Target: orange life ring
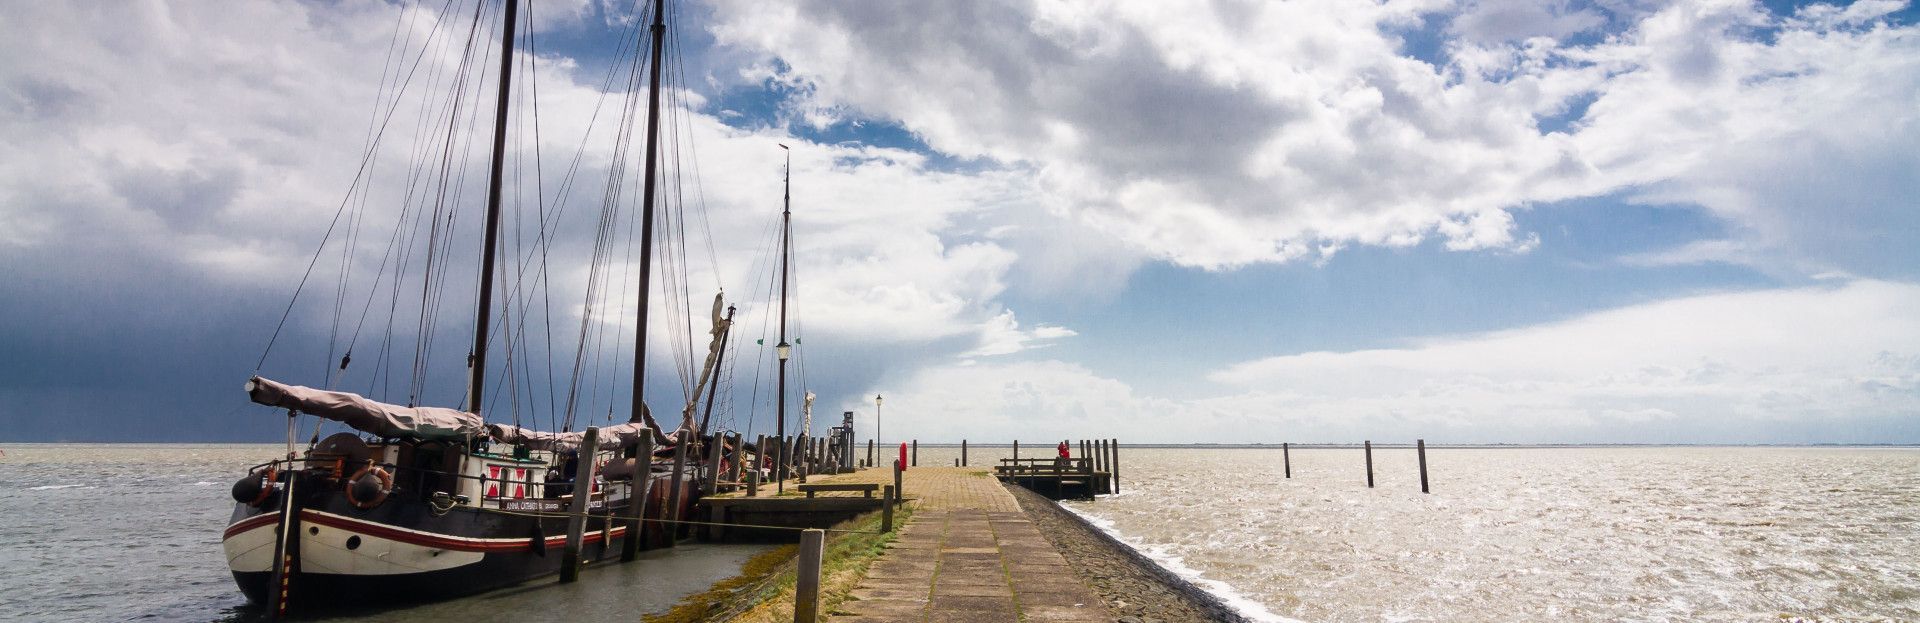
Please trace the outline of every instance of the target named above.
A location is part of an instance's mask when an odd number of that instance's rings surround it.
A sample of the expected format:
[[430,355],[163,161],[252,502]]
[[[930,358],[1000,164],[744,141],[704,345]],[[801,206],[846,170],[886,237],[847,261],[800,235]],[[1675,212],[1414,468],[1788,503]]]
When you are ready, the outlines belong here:
[[[393,480],[392,475],[381,467],[369,464],[356,472],[345,482],[345,491],[347,499],[352,505],[363,510],[373,508],[384,502],[392,489]],[[380,479],[381,485],[378,494],[369,500],[361,500],[356,498],[354,485],[364,476],[370,474]]]
[[273,485],[277,478],[277,468],[270,466],[260,475],[263,479],[259,494],[248,505],[258,507],[264,504],[271,496],[273,492]]

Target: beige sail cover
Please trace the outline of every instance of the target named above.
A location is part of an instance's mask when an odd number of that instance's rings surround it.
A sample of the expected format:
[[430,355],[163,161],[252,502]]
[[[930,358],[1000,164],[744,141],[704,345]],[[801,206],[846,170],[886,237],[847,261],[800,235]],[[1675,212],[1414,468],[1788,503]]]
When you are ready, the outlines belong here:
[[[584,441],[584,432],[549,432],[503,424],[490,424],[485,426],[488,435],[496,442],[514,445],[523,445],[533,450],[559,452],[577,449]],[[622,448],[636,443],[645,435],[651,434],[652,429],[640,422],[630,422],[599,428],[599,450],[610,450]]]
[[343,423],[359,431],[387,438],[410,438],[428,440],[446,440],[476,437],[485,434],[484,421],[477,415],[455,409],[434,407],[409,407],[378,402],[353,393],[324,390],[282,383],[255,376],[245,386],[251,400],[259,404],[292,410]]

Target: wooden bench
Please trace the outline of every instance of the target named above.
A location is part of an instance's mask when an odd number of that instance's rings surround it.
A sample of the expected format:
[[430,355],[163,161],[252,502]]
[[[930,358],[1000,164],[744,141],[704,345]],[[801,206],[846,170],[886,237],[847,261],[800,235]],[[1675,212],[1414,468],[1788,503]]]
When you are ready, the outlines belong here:
[[880,485],[868,483],[856,483],[830,484],[804,484],[798,485],[798,489],[806,494],[809,499],[815,497],[817,492],[852,491],[862,492],[867,499],[873,497],[875,492],[879,490]]

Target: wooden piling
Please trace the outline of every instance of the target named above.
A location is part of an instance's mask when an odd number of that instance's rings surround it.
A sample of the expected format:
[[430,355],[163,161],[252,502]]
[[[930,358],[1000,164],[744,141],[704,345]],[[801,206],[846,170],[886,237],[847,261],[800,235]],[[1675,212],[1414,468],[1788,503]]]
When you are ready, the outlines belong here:
[[[672,522],[677,522],[682,519],[683,481],[689,443],[683,439],[675,448],[673,468],[670,487],[668,506],[662,516]],[[667,531],[666,547],[674,547],[679,537],[679,523],[667,523]]]
[[758,488],[760,481],[760,470],[766,463],[767,454],[766,435],[762,434],[757,436],[754,457],[754,464],[748,471],[748,497],[757,496]]
[[[739,433],[730,434],[734,451],[733,458],[729,463],[727,482],[737,483],[741,482],[741,472],[746,454],[743,435]],[[732,485],[737,488],[738,484]]]
[[626,535],[623,541],[621,555],[621,562],[630,562],[636,559],[642,540],[646,506],[650,494],[653,439],[648,433],[637,440],[634,454],[636,463],[635,469],[629,483],[629,496],[626,522]]
[[876,441],[870,438],[867,449],[866,465],[869,467],[874,467],[876,445]]
[[707,467],[702,492],[709,495],[717,493],[720,480],[720,465],[725,446],[723,435],[715,434],[708,438],[707,459]]
[[1369,440],[1364,442],[1364,448],[1366,468],[1367,484],[1368,488],[1373,488],[1375,484],[1374,479],[1371,442]]
[[1291,479],[1290,454],[1290,443],[1283,443],[1283,463],[1284,477]]
[[904,466],[896,460],[893,476],[895,493],[899,496],[904,496],[903,478]]
[[1113,492],[1117,495],[1120,491],[1119,445],[1116,439],[1110,439],[1109,442],[1112,448],[1110,468],[1113,482]]
[[807,482],[807,477],[811,470],[811,447],[812,437],[805,435],[801,435],[796,437],[796,454],[799,458],[797,468],[797,482],[803,484]]
[[1019,442],[1017,439],[1013,441],[1012,448],[1012,457],[1016,462],[1019,458]]
[[918,449],[917,438],[911,441],[912,446],[911,465],[917,467],[917,447]]
[[1423,494],[1430,493],[1424,439],[1417,439],[1416,446],[1418,459],[1421,489]]
[[961,453],[959,466],[963,467],[968,466],[968,443],[966,439],[963,439],[961,446]]
[[883,485],[882,498],[883,503],[882,512],[882,532],[892,533],[894,508],[893,510],[895,490],[892,485]]
[[820,529],[807,529],[802,531],[797,558],[797,569],[794,623],[816,623],[818,620],[824,540],[824,531]]
[[578,449],[576,475],[572,487],[572,498],[569,513],[568,528],[562,558],[559,582],[566,583],[577,581],[581,565],[581,553],[584,531],[587,520],[596,472],[596,451],[598,447],[599,428],[591,426],[584,431],[582,442]]

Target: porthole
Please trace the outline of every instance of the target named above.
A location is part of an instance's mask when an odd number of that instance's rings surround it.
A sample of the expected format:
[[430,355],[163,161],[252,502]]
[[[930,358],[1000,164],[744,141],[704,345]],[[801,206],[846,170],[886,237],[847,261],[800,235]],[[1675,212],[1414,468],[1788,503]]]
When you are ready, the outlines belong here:
[[357,535],[349,537],[346,542],[346,548],[349,550],[355,550],[361,545],[361,538]]
[[309,527],[308,531],[310,535],[317,535],[319,531],[317,527]]

